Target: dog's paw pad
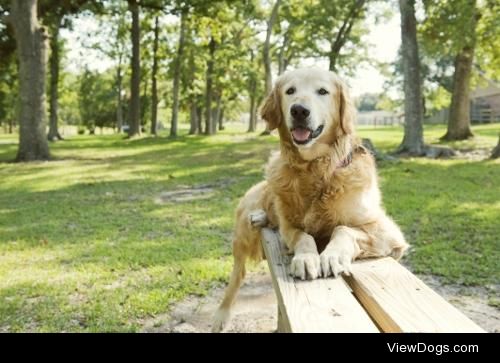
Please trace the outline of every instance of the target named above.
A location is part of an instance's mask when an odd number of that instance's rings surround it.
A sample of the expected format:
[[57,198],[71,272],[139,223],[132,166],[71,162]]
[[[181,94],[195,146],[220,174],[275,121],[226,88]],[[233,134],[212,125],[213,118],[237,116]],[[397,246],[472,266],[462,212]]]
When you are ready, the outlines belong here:
[[267,215],[265,211],[261,209],[259,209],[253,211],[249,213],[249,221],[252,226],[257,227],[263,227],[267,225],[268,223]]

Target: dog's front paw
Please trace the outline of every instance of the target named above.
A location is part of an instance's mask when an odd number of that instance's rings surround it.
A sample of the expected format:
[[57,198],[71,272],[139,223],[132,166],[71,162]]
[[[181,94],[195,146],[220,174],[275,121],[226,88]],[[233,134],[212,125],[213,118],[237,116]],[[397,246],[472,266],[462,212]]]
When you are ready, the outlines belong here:
[[347,275],[350,275],[352,271],[351,268],[352,255],[351,251],[345,251],[341,248],[327,248],[321,253],[320,257],[321,269],[323,277],[327,277],[332,275],[336,277],[340,274],[343,273]]
[[291,263],[291,274],[294,276],[303,280],[308,279],[315,279],[320,277],[320,258],[318,254],[319,253],[308,252],[304,253],[299,253],[294,256]]

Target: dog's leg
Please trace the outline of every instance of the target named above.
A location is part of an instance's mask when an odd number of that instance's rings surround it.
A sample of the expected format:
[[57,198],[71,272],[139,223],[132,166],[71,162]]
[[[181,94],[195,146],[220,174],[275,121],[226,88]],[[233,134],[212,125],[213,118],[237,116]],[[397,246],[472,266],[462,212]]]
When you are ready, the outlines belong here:
[[375,223],[361,227],[372,237],[368,240],[364,241],[360,241],[359,246],[361,250],[360,258],[390,256],[398,260],[400,259],[409,246],[404,237],[400,229],[390,217],[384,215]]
[[291,262],[290,271],[292,275],[303,280],[308,279],[317,279],[320,275],[320,260],[315,240],[312,236],[304,232],[289,225],[286,221],[280,220],[280,233],[286,244],[289,249],[294,252],[294,256]]
[[230,310],[246,273],[245,266],[246,256],[239,254],[234,256],[234,262],[233,269],[228,286],[227,286],[223,300],[214,316],[212,327],[212,332],[220,332],[224,329],[230,318]]
[[268,220],[266,212],[262,209],[258,209],[250,212],[248,217],[250,223],[252,227],[264,227],[268,225]]
[[351,262],[359,255],[361,251],[358,244],[369,240],[368,234],[357,228],[353,228],[344,226],[337,226],[334,230],[330,241],[320,256],[321,270],[324,277],[332,275],[336,277],[341,273],[351,274]]
[[408,246],[400,229],[389,217],[384,216],[376,222],[364,225],[360,228],[355,228],[344,226],[339,226],[334,229],[331,240],[320,256],[322,274],[326,277],[332,275],[337,276],[341,273],[349,274],[351,271],[351,263],[355,258],[380,257],[391,256],[397,259],[401,258]]

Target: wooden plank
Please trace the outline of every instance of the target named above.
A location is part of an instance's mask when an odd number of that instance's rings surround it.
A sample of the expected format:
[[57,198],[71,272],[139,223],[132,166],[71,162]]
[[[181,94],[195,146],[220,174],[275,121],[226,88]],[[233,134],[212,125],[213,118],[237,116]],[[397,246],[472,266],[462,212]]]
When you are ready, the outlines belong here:
[[263,238],[262,242],[271,273],[277,297],[279,310],[279,332],[378,332],[378,329],[353,295],[349,288],[341,278],[318,279],[311,281],[295,280],[289,273],[289,266],[291,257],[285,254],[277,233],[269,229],[263,229],[262,234]]
[[361,261],[353,264],[353,273],[351,277],[345,276],[344,278],[351,287],[354,293],[371,317],[384,332],[483,332],[485,331],[450,304],[394,259],[388,258]]

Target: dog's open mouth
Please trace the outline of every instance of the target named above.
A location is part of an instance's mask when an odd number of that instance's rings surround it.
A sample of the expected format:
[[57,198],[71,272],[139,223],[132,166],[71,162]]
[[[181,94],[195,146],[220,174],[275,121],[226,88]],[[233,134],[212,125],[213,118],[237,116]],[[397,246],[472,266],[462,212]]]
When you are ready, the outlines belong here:
[[294,128],[291,131],[293,139],[295,143],[300,145],[304,145],[308,143],[315,138],[316,138],[320,135],[323,130],[324,125],[321,125],[314,131],[309,128],[304,128],[300,127]]

